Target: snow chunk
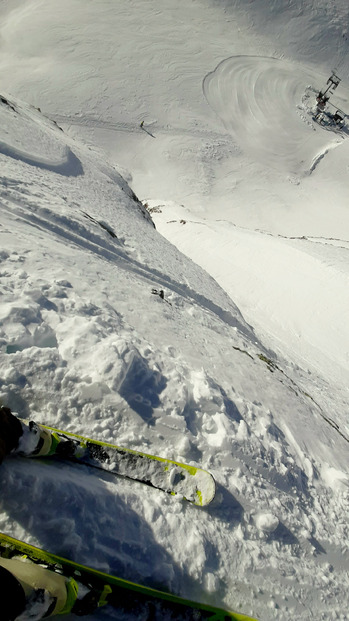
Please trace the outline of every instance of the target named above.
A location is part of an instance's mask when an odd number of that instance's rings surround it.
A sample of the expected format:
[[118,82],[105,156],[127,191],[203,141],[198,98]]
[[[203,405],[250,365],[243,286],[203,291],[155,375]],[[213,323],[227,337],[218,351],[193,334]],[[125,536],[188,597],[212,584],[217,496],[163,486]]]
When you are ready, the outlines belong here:
[[331,467],[325,463],[321,469],[321,474],[324,481],[333,489],[340,490],[346,489],[349,484],[349,480],[347,475],[341,471],[333,467]]
[[238,441],[243,441],[248,440],[248,439],[250,435],[249,429],[245,421],[242,419],[239,423],[238,431],[237,432],[236,437]]
[[214,574],[210,572],[208,572],[205,577],[205,586],[206,590],[210,593],[215,593],[218,589],[219,585],[219,581],[218,577]]
[[274,532],[279,525],[279,521],[277,517],[272,513],[258,513],[254,518],[255,523],[258,529],[264,532],[269,533]]

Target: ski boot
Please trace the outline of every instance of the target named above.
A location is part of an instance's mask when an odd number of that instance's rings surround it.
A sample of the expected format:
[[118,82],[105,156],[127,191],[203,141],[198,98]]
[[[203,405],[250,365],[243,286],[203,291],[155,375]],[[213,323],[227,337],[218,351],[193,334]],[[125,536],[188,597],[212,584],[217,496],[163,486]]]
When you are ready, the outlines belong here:
[[42,565],[36,564],[24,557],[15,558],[0,558],[0,590],[2,621],[22,621],[33,618],[38,621],[41,619],[57,615],[65,615],[71,613],[81,616],[93,613],[99,607],[107,604],[107,597],[112,588],[106,584],[102,592],[81,584],[72,577],[67,577]]
[[29,425],[22,423],[23,433],[19,441],[16,453],[29,457],[46,457],[56,455],[65,458],[71,458],[77,455],[77,450],[78,452],[81,445],[60,433],[52,432],[42,427],[33,421],[29,421]]

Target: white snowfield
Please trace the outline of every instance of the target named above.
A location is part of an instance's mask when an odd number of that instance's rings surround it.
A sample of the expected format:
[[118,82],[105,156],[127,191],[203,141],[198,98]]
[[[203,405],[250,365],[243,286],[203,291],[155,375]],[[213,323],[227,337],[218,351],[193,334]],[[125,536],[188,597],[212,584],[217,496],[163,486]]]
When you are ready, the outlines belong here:
[[[349,617],[349,428],[348,411],[349,351],[349,117],[349,8],[347,0],[273,1],[77,0],[6,0],[0,4],[0,400],[22,416],[62,429],[209,469],[217,481],[217,498],[205,509],[137,483],[72,464],[48,464],[11,457],[1,464],[0,531],[123,578],[254,616],[261,621],[346,621]],[[342,80],[329,101],[346,114],[343,129],[324,127],[314,120],[316,96],[334,69]],[[128,618],[109,607],[85,618],[89,621]]]

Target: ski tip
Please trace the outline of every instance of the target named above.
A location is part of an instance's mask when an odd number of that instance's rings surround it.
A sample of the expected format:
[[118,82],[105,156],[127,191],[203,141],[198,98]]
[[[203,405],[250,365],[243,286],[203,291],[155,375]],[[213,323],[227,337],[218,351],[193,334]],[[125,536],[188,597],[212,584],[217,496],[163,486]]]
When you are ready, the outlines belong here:
[[198,483],[198,487],[196,491],[196,497],[195,504],[199,506],[206,506],[210,504],[215,497],[216,489],[216,485],[215,480],[212,474],[206,471],[202,470],[198,470],[195,477],[199,479]]

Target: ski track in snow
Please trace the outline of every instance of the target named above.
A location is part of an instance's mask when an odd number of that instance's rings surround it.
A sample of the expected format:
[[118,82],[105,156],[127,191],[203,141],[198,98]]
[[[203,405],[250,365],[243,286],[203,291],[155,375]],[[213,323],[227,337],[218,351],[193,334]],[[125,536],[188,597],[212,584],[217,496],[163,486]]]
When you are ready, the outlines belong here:
[[[311,122],[302,111],[302,98],[308,84],[314,82],[314,73],[308,72],[292,63],[274,58],[239,56],[222,61],[214,71],[206,77],[203,83],[204,94],[208,102],[223,122],[225,127],[234,137],[246,152],[255,160],[262,162],[264,166],[286,171],[291,174],[300,175],[313,172],[319,160],[325,156],[329,149],[325,146],[331,138],[324,132],[315,132]],[[320,156],[316,154],[319,150],[323,151]]]
[[[336,461],[330,456],[331,434],[313,402],[268,362],[268,352],[258,343],[236,310],[215,312],[215,296],[221,295],[214,281],[182,257],[161,238],[136,207],[132,216],[122,212],[130,198],[113,183],[120,200],[118,215],[109,210],[108,177],[80,154],[88,195],[79,187],[79,201],[71,179],[38,167],[35,179],[24,161],[6,161],[8,170],[2,194],[2,244],[1,269],[3,288],[0,379],[2,399],[26,416],[104,440],[199,464],[212,470],[217,482],[217,500],[205,511],[199,512],[166,495],[106,474],[98,475],[76,465],[46,465],[13,458],[3,465],[2,530],[65,555],[133,580],[164,588],[221,605],[224,591],[230,590],[226,605],[233,609],[241,599],[245,613],[252,594],[261,609],[272,601],[298,615],[312,605],[312,593],[329,572],[328,566],[318,566],[315,580],[306,567],[325,551],[324,544],[332,546],[331,562],[344,586],[340,559],[345,553],[327,525],[334,519],[319,520],[316,509],[321,492],[321,509],[327,517],[328,506],[335,515],[340,533],[341,502],[346,504],[346,479],[339,451]],[[154,257],[172,254],[186,266],[187,283],[178,286],[172,272],[172,260],[163,264],[163,272],[132,257],[144,229]],[[104,226],[86,212],[95,213],[93,205],[87,206],[97,181],[107,190],[98,214]],[[172,307],[151,294],[151,285],[161,282]],[[286,579],[276,583],[269,563],[275,560]],[[297,594],[299,580],[309,585],[307,598],[301,603]],[[289,574],[288,565],[295,554],[299,568],[293,579]],[[259,587],[244,582],[252,565]],[[281,426],[275,421],[281,403],[283,411]],[[270,547],[270,554],[260,556],[260,545]],[[312,439],[313,419],[317,421],[318,435]],[[320,471],[335,491],[319,481]],[[327,444],[328,466],[321,462]],[[42,267],[42,248],[49,273]],[[11,491],[16,480],[16,495]]]
[[[43,463],[10,457],[1,466],[0,530],[102,570],[187,597],[251,614],[262,621],[345,620],[349,606],[348,508],[349,504],[347,385],[338,371],[347,371],[347,285],[346,140],[311,123],[307,85],[321,85],[328,69],[316,61],[332,44],[339,59],[345,52],[346,3],[322,0],[305,8],[257,2],[220,6],[203,2],[180,6],[172,0],[165,0],[161,7],[152,0],[99,4],[47,2],[7,3],[0,10],[3,53],[0,71],[11,88],[10,106],[0,103],[0,399],[25,417],[91,437],[202,466],[212,471],[217,483],[217,498],[204,511],[137,483],[72,464]],[[70,137],[37,110],[11,96],[18,91],[61,123],[88,138],[90,149]],[[134,176],[136,193],[161,199],[148,201],[159,230],[207,270],[207,273],[154,230],[150,216],[128,185]],[[170,201],[176,191],[184,199],[199,194],[199,213]],[[107,608],[85,619],[125,619],[120,611]],[[150,140],[138,127],[143,118],[158,140]],[[298,60],[276,59],[286,46]],[[164,288],[164,300],[151,293]],[[240,306],[258,332],[241,316]],[[303,68],[310,57],[316,68]],[[349,100],[343,83],[343,106]]]

